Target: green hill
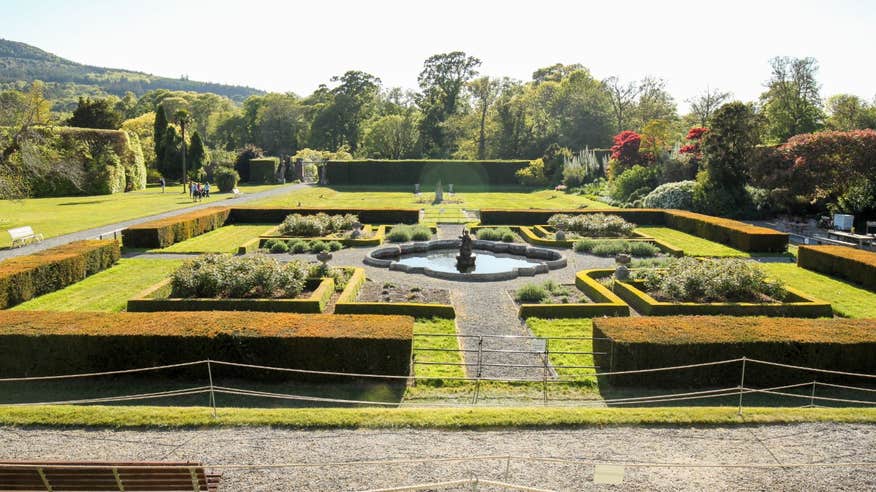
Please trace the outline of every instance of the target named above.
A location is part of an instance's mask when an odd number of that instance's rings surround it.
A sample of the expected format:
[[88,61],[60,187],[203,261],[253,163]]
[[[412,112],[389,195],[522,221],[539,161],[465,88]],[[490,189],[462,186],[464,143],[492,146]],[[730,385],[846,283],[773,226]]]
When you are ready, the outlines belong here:
[[0,89],[16,88],[20,89],[35,80],[40,80],[46,83],[47,89],[46,97],[57,101],[56,110],[72,110],[75,106],[79,96],[104,96],[110,94],[122,97],[128,90],[139,97],[150,90],[163,89],[178,91],[207,92],[218,94],[239,102],[251,95],[265,93],[262,91],[247,87],[160,77],[140,72],[83,65],[60,57],[24,43],[0,39]]

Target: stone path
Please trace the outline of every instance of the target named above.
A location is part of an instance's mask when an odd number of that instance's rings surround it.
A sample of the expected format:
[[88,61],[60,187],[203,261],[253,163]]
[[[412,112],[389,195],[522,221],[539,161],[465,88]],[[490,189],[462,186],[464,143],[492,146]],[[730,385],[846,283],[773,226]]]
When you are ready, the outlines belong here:
[[[738,468],[704,467],[626,467],[622,486],[594,485],[592,464],[567,464],[512,460],[506,470],[505,458],[488,461],[465,459],[482,456],[523,456],[552,457],[603,463],[741,464],[784,465],[795,463],[872,463],[876,450],[876,426],[860,424],[808,423],[788,425],[688,426],[617,426],[562,429],[519,429],[476,431],[451,431],[406,429],[316,430],[312,431],[262,427],[206,429],[157,430],[61,429],[0,427],[0,460],[196,461],[211,465],[237,465],[310,463],[324,466],[224,470],[221,490],[274,491],[345,491],[395,487],[422,483],[479,478],[559,491],[598,490],[725,490],[730,491],[785,490],[827,491],[876,489],[874,466]],[[428,459],[464,457],[463,461],[416,464],[356,464],[368,461]],[[471,486],[464,489],[431,488],[435,490],[472,490]],[[334,461],[350,464],[325,466]],[[477,490],[497,490],[480,486]]]
[[0,260],[13,257],[27,255],[42,250],[79,240],[99,238],[102,234],[111,236],[115,232],[130,226],[149,221],[170,217],[209,207],[222,206],[232,206],[274,196],[285,194],[309,185],[303,184],[291,184],[287,185],[279,185],[273,189],[252,193],[245,193],[236,198],[202,202],[191,206],[166,212],[110,224],[90,229],[48,238],[41,242],[18,248],[0,250]]

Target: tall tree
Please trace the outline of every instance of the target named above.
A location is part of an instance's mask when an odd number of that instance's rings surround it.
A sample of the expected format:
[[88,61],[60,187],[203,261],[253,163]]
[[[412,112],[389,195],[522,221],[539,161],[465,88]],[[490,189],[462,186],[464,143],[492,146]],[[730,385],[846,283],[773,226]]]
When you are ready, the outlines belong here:
[[98,99],[84,98],[80,97],[77,108],[74,111],[72,117],[68,120],[68,124],[73,127],[103,129],[118,129],[121,125],[123,118],[122,114],[116,111],[114,103],[108,99]]
[[816,78],[818,68],[817,61],[810,57],[805,58],[775,57],[770,62],[772,75],[767,85],[767,91],[760,96],[768,122],[767,135],[774,142],[782,142],[795,135],[812,132],[820,128],[823,116],[819,92],[820,88]]
[[690,105],[691,112],[696,117],[698,126],[703,127],[707,127],[710,119],[715,110],[727,101],[731,95],[730,93],[707,87],[704,91],[693,98],[686,100]]
[[188,151],[189,172],[195,172],[204,167],[207,163],[207,152],[200,134],[197,130],[194,130],[191,135],[190,144]]
[[158,105],[155,111],[154,132],[153,130],[154,140],[154,150],[157,162],[162,160],[164,156],[164,147],[165,141],[164,136],[168,127],[168,119],[163,105]]
[[640,83],[641,89],[635,111],[634,125],[637,130],[641,130],[647,123],[653,120],[667,120],[671,121],[677,119],[676,105],[672,97],[667,90],[665,80],[651,77],[645,77]]
[[845,131],[868,128],[872,129],[876,128],[876,106],[869,105],[866,101],[856,96],[847,94],[837,94],[827,99],[826,106],[827,112],[829,116],[826,123],[830,129],[835,130]]
[[420,126],[421,136],[425,154],[434,157],[447,157],[452,152],[443,132],[442,124],[449,118],[457,113],[462,91],[468,81],[478,74],[477,69],[481,61],[460,51],[434,55],[424,61],[424,67],[417,80],[422,91],[418,98],[418,103],[424,115]]
[[347,145],[353,153],[358,149],[361,138],[361,124],[372,114],[380,86],[380,79],[364,72],[358,71],[348,71],[344,75],[333,77],[332,82],[341,82],[338,86],[330,91],[329,103],[323,104],[314,119],[311,129],[311,144],[318,148],[335,150],[343,145]]
[[603,82],[608,93],[615,124],[615,132],[618,133],[631,128],[630,121],[632,117],[632,113],[635,108],[637,98],[643,89],[637,81],[631,81],[623,84],[617,76],[607,77]]
[[500,82],[485,76],[474,80],[469,83],[469,90],[475,100],[477,110],[479,118],[479,130],[477,142],[477,158],[482,160],[486,158],[486,131],[487,115],[500,91]]

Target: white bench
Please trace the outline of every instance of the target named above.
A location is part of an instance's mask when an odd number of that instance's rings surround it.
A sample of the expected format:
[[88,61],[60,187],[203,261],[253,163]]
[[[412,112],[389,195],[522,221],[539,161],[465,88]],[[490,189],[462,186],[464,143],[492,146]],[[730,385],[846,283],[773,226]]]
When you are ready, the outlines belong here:
[[35,242],[43,241],[43,235],[34,233],[33,229],[29,226],[24,226],[22,227],[14,228],[7,230],[12,240],[12,247],[23,246]]
[[231,190],[232,196],[232,198],[236,198],[240,196],[241,194],[240,189],[236,187]]

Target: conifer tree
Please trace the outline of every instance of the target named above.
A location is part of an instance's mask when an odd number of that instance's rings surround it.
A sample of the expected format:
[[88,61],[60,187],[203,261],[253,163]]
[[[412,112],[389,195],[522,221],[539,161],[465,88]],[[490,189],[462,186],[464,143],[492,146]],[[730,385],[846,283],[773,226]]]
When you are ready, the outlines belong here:
[[159,105],[155,111],[156,115],[154,125],[154,147],[156,159],[156,166],[159,170],[163,167],[162,163],[164,152],[165,133],[168,127],[168,120],[163,105]]

